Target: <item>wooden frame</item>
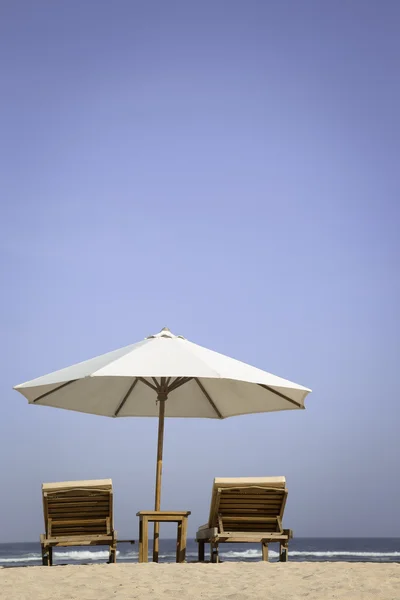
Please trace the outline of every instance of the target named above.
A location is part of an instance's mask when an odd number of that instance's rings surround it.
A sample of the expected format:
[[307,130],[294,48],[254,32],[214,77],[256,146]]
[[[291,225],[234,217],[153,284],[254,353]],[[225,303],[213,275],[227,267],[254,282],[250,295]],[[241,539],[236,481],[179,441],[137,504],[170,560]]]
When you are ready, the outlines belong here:
[[[186,548],[187,526],[188,516],[192,513],[189,511],[141,511],[136,514],[139,518],[139,563],[148,562],[148,526],[149,522],[157,523],[164,522],[177,522],[177,527],[176,563],[181,563],[185,562],[186,554]],[[158,562],[158,543],[157,545],[157,551],[153,553],[153,562]]]
[[280,544],[280,561],[284,562],[288,561],[288,544],[293,535],[292,530],[282,528],[282,520],[288,493],[283,477],[274,482],[273,478],[254,478],[254,484],[241,485],[241,478],[227,482],[222,479],[214,482],[211,504],[209,522],[198,530],[196,537],[199,551],[199,561],[205,561],[205,544],[210,543],[210,556],[211,562],[219,562],[218,552],[220,543],[260,543],[262,550],[262,559],[268,562],[268,544],[276,542]]
[[[53,547],[105,545],[109,547],[109,563],[115,563],[117,550],[117,534],[113,526],[113,493],[111,480],[95,480],[47,484],[43,484],[42,489],[45,531],[40,537],[43,565],[51,566],[53,562]],[[134,543],[134,540],[119,540],[125,542]]]

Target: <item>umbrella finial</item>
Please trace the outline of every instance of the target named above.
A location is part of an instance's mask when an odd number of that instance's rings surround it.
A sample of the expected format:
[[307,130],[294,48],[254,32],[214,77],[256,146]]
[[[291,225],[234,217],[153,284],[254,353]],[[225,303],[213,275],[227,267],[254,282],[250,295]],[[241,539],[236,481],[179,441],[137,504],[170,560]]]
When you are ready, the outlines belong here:
[[173,339],[175,338],[186,339],[182,336],[178,335],[174,335],[168,327],[164,327],[159,333],[148,336],[146,339],[163,338],[168,338]]

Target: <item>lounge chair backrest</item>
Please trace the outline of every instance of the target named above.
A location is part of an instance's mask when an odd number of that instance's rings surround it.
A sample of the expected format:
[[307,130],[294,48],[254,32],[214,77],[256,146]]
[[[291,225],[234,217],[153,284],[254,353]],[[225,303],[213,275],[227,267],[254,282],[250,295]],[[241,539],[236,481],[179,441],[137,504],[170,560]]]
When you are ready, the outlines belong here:
[[209,520],[209,527],[218,527],[219,531],[226,531],[251,532],[255,531],[282,532],[282,520],[287,494],[285,477],[264,477],[262,478],[215,478],[213,486],[212,497]]
[[43,503],[46,533],[46,537],[67,537],[91,535],[111,535],[113,528],[113,497],[111,480],[94,480],[92,481],[83,481],[65,482],[42,485]]

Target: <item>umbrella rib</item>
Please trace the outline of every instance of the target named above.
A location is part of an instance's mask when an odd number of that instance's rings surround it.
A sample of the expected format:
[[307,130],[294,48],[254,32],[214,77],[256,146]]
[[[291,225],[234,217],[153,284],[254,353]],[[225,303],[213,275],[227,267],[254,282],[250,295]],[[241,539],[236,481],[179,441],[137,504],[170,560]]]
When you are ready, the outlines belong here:
[[173,379],[169,387],[171,388],[169,389],[173,389],[176,385],[176,384],[180,384],[178,383],[184,378],[182,377],[175,377],[177,378]]
[[299,403],[293,400],[287,396],[276,390],[264,384],[258,384],[259,386],[289,402],[293,404],[299,408],[304,409],[304,407]]
[[211,397],[206,390],[198,378],[194,378],[200,389],[220,419],[224,418],[216,406]]
[[158,390],[154,385],[149,382],[144,378],[139,376],[138,381],[140,381],[149,387],[154,391],[158,392]]
[[114,417],[118,417],[119,414],[129,397],[136,385],[138,381],[138,378],[135,378],[133,382],[126,393],[118,407],[114,414]]
[[76,382],[78,380],[74,379],[66,382],[55,388],[41,395],[32,402],[32,403],[36,403],[43,399],[44,398],[67,386],[72,383]]
[[160,385],[155,377],[152,377],[152,379],[156,387],[157,391],[159,390],[161,383]]
[[189,382],[193,378],[188,377],[184,378],[185,377],[181,377],[174,380],[170,386],[168,388],[168,393],[169,393]]

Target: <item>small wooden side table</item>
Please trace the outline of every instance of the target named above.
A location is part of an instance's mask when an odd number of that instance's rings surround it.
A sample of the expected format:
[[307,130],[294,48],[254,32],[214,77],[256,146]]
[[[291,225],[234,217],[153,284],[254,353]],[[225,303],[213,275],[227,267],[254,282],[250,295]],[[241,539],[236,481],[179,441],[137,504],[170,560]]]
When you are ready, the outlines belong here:
[[[151,511],[140,511],[136,514],[139,518],[139,563],[148,562],[148,522],[177,522],[177,535],[176,562],[181,563],[185,561],[186,553],[186,548],[187,526],[188,516],[192,513],[189,511]],[[153,562],[158,562],[158,552],[153,552]]]

